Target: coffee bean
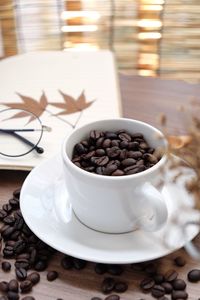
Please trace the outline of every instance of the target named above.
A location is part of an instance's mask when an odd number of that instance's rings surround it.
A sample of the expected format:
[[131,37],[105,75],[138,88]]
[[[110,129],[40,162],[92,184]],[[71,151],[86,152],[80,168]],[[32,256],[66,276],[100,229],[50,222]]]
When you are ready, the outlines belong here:
[[104,139],[104,141],[102,143],[102,147],[105,148],[109,148],[111,145],[111,140],[109,139]]
[[174,270],[170,270],[166,272],[164,278],[165,276],[165,280],[168,282],[171,282],[176,279],[177,279],[178,275],[178,273]]
[[154,280],[156,284],[160,284],[163,283],[164,279],[164,276],[161,274],[155,274],[153,277]]
[[103,175],[104,173],[105,167],[97,167],[96,169],[96,173],[100,175]]
[[48,271],[47,276],[47,280],[49,281],[53,281],[58,278],[58,272],[54,271]]
[[160,300],[169,300],[169,298],[165,296],[163,296],[156,299]]
[[25,269],[21,268],[17,269],[15,271],[17,279],[21,281],[25,280],[27,276],[27,271]]
[[126,141],[130,142],[131,140],[131,136],[128,134],[124,132],[120,133],[118,136],[122,141]]
[[121,151],[117,146],[115,146],[108,149],[110,150],[107,150],[107,154],[109,158],[117,158],[119,155]]
[[9,262],[5,261],[3,261],[2,264],[2,270],[5,272],[7,272],[11,270],[11,264]]
[[91,160],[92,163],[98,166],[104,166],[109,162],[109,158],[106,156],[102,156],[100,157],[92,157]]
[[142,280],[140,284],[141,289],[145,290],[149,290],[150,289],[155,285],[155,281],[151,278],[146,278]]
[[12,280],[8,283],[8,288],[10,291],[17,292],[18,294],[19,285],[17,280],[14,279]]
[[35,300],[35,298],[31,296],[26,296],[21,299],[22,300]]
[[0,284],[0,291],[4,293],[6,293],[8,290],[8,282],[4,281],[1,281]]
[[19,200],[16,198],[11,198],[10,200],[9,198],[9,203],[12,207],[14,209],[18,209],[19,207]]
[[152,289],[151,293],[153,297],[158,298],[164,296],[165,292],[165,289],[160,285],[154,285],[154,287]]
[[8,239],[10,236],[15,230],[15,228],[11,226],[6,226],[6,228],[4,228],[4,229],[1,234],[3,235],[1,236],[5,239]]
[[[131,135],[124,130],[120,130],[117,132],[112,132],[108,131],[104,132],[93,130],[90,133],[89,138],[76,144],[74,148],[72,160],[74,164],[88,172],[95,173],[101,175],[115,176],[130,175],[144,171],[152,166],[157,162],[157,158],[153,155],[154,149],[149,146],[143,138],[141,138],[142,134],[136,134],[136,137],[132,139]],[[116,157],[119,162],[119,165],[107,168],[109,163],[111,163]],[[134,166],[137,167],[133,169],[123,170],[130,166]],[[141,158],[144,154],[144,159]],[[26,236],[28,235],[24,232]],[[102,167],[106,167],[105,169]]]
[[139,133],[135,133],[131,135],[133,139],[139,138],[143,139],[143,134]]
[[30,280],[26,280],[20,283],[20,285],[21,293],[26,293],[31,291],[32,289],[32,282]]
[[21,190],[21,188],[16,189],[13,193],[13,196],[18,199],[19,199]]
[[27,270],[29,269],[30,265],[28,260],[26,259],[17,259],[15,263],[14,264],[17,269],[22,269],[20,268]]
[[92,140],[96,140],[101,137],[101,132],[96,130],[92,130],[90,133],[90,137]]
[[[149,147],[147,143],[143,142],[142,141],[139,145],[140,148],[144,150],[147,150]],[[151,155],[151,154],[150,153],[150,155]]]
[[12,291],[8,291],[7,295],[8,299],[9,300],[18,300],[20,298],[18,294],[18,293]]
[[168,282],[164,282],[160,284],[162,285],[160,286],[164,287],[166,295],[167,294],[171,294],[171,293],[173,289],[172,284]]
[[79,154],[84,154],[86,152],[86,148],[80,143],[79,143],[75,145],[75,151]]
[[22,253],[25,249],[26,247],[26,243],[22,240],[20,240],[16,242],[13,248],[15,253],[18,254]]
[[35,263],[34,268],[36,271],[44,271],[47,267],[47,262],[42,260],[39,260]]
[[95,155],[98,156],[104,156],[105,154],[105,150],[103,149],[98,149],[95,151]]
[[0,209],[0,220],[2,220],[7,216],[7,212],[2,209]]
[[118,281],[120,282],[116,282],[114,287],[114,291],[118,293],[124,293],[128,288],[128,284],[124,282]]
[[40,274],[36,272],[33,272],[27,276],[27,279],[31,281],[33,285],[37,284],[40,280]]
[[14,254],[14,252],[13,247],[9,246],[5,246],[7,247],[4,247],[3,252],[3,256],[6,258],[12,258]]
[[96,148],[101,148],[102,146],[103,140],[104,142],[104,137],[100,137],[96,142]]
[[175,279],[177,280],[172,281],[172,285],[175,291],[176,290],[184,290],[186,288],[186,284],[184,280],[180,279]]
[[121,265],[117,265],[111,264],[113,265],[108,265],[107,268],[107,272],[112,275],[118,275],[118,276],[122,274],[124,270],[122,266]]
[[4,223],[9,225],[13,225],[15,221],[15,218],[12,216],[8,216],[4,218],[3,221]]
[[64,257],[63,257],[61,261],[61,265],[64,269],[68,270],[73,268],[73,258],[70,256],[66,256]]
[[135,165],[136,161],[136,160],[132,158],[128,158],[121,161],[122,168],[123,167],[125,168],[133,165]]
[[22,233],[18,230],[16,231],[14,231],[10,236],[10,237],[13,241],[17,241],[19,237],[21,234]]
[[118,166],[117,168],[117,165],[113,164],[109,165],[107,165],[104,170],[103,173],[105,175],[109,175],[113,173],[113,172],[117,170]]
[[153,154],[145,153],[143,156],[144,159],[154,164],[155,164],[159,161],[158,160]]
[[188,294],[184,291],[173,291],[172,294],[172,298],[173,300],[182,299],[187,299],[188,298]]
[[105,264],[97,263],[95,266],[95,272],[98,274],[105,274],[103,273],[107,272],[107,265]]
[[190,271],[187,276],[189,281],[192,282],[198,282],[200,279],[200,270],[198,269],[194,269]]
[[85,268],[87,264],[88,263],[84,260],[76,258],[74,258],[73,261],[73,265],[76,270],[81,270]]
[[113,295],[115,294],[107,296],[104,300],[120,300],[120,297],[117,295]]
[[116,171],[115,171],[110,175],[115,176],[121,176],[125,174],[122,170],[117,169]]
[[177,266],[181,267],[185,265],[186,264],[186,260],[181,256],[177,256],[174,260],[174,261],[176,265]]
[[2,206],[3,210],[7,213],[10,213],[12,210],[12,206],[9,204],[5,204]]
[[101,286],[101,289],[104,294],[107,294],[111,292],[112,291],[113,291],[115,284],[115,280],[112,278],[108,277],[104,279]]
[[105,133],[105,137],[111,139],[115,140],[115,138],[116,140],[118,136],[117,135],[115,132],[106,131]]
[[132,158],[137,159],[138,159],[142,157],[142,153],[140,151],[136,151],[132,154]]

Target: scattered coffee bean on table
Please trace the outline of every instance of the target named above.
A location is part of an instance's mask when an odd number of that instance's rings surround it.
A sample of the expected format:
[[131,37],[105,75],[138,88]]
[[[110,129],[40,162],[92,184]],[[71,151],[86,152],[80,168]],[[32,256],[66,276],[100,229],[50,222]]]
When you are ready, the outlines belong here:
[[117,295],[114,294],[112,295],[107,296],[104,300],[118,300],[121,298]]
[[111,292],[112,291],[113,291],[115,284],[115,280],[112,278],[108,277],[104,279],[101,286],[101,289],[104,294],[107,294]]
[[155,284],[155,281],[151,278],[146,278],[142,280],[140,284],[141,289],[145,291],[147,291],[151,289]]
[[184,291],[173,291],[172,294],[172,300],[185,299],[187,299],[188,298],[188,294]]
[[177,256],[174,260],[174,261],[176,265],[176,266],[183,267],[186,263],[185,259],[181,256]]
[[164,287],[163,287],[160,285],[154,285],[154,287],[152,289],[151,293],[153,297],[158,298],[159,298],[165,295],[165,291]]
[[9,262],[5,261],[3,261],[2,264],[2,270],[5,272],[7,272],[11,270],[11,264]]
[[20,287],[21,293],[27,293],[31,291],[32,290],[32,286],[33,286],[31,281],[30,280],[26,280],[20,283]]
[[40,280],[40,274],[36,272],[34,272],[30,273],[27,277],[27,279],[31,281],[33,285],[37,284]]
[[47,276],[47,280],[49,281],[53,281],[58,278],[58,272],[56,271],[48,271]]
[[8,283],[8,288],[9,290],[14,292],[18,292],[19,288],[19,285],[17,280],[13,279]]
[[173,289],[172,284],[168,282],[165,282],[161,283],[161,286],[164,287],[166,295],[167,294],[171,294]]
[[174,270],[170,270],[166,272],[164,276],[165,280],[168,282],[172,282],[174,280],[178,277],[178,273]]
[[15,292],[9,291],[8,290],[7,297],[8,299],[11,300],[16,300],[20,299],[19,294]]
[[174,290],[184,290],[186,288],[186,284],[184,280],[180,279],[175,279],[177,280],[172,281],[172,285]]
[[128,284],[125,282],[119,281],[117,282],[116,282],[114,287],[114,291],[118,293],[125,293],[123,292],[127,291],[128,287]]
[[194,269],[190,271],[187,276],[189,281],[192,282],[198,282],[200,279],[200,270],[198,269]]
[[86,140],[81,141],[74,146],[72,157],[72,162],[78,167],[92,173],[109,176],[115,176],[132,175],[147,170],[156,164],[160,158],[155,154],[155,150],[149,145],[141,133],[137,133],[131,134],[123,130],[115,132],[92,130]]

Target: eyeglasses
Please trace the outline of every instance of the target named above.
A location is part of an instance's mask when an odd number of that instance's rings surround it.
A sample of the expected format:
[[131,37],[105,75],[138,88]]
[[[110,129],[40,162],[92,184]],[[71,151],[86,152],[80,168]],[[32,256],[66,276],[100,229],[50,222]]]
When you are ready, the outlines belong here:
[[41,120],[34,114],[28,111],[20,109],[11,108],[0,111],[0,154],[4,156],[11,157],[18,157],[23,156],[29,153],[34,150],[39,154],[41,154],[45,151],[42,147],[38,146],[42,138],[44,131],[51,131],[51,128],[46,126],[42,124]]

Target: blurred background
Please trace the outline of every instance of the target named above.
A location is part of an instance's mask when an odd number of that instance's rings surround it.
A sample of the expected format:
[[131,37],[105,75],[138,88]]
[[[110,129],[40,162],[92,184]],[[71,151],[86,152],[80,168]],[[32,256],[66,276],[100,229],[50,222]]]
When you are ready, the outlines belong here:
[[66,51],[77,50],[86,50],[95,51],[99,49],[111,49],[115,54],[119,71],[123,73],[174,79],[183,79],[190,82],[200,82],[199,68],[200,64],[200,0],[79,0],[0,0],[0,58],[30,51],[43,50],[62,50]]

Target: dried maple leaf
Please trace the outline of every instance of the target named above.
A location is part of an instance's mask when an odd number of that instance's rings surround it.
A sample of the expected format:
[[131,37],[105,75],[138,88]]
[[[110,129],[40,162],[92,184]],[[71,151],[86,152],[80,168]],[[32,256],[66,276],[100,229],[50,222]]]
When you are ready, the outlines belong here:
[[[27,110],[28,111],[39,117],[40,117],[45,110],[48,103],[47,98],[44,92],[43,92],[40,98],[39,102],[33,98],[31,97],[25,96],[19,93],[16,94],[22,99],[22,102],[20,103],[12,102],[0,103],[10,108],[17,109]],[[17,113],[10,117],[9,119],[27,117],[27,113],[22,111],[22,112]],[[29,120],[28,123],[29,123],[35,119],[33,115]]]
[[64,104],[63,102],[59,103],[55,102],[48,103],[63,110],[55,115],[66,115],[82,111],[90,106],[94,101],[95,100],[88,102],[87,103],[84,92],[83,90],[82,92],[78,98],[76,99],[69,95],[64,93],[61,91],[59,91],[62,96],[64,100]]

